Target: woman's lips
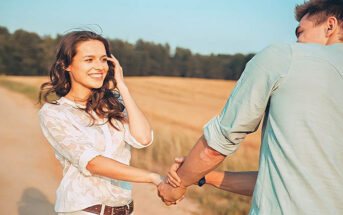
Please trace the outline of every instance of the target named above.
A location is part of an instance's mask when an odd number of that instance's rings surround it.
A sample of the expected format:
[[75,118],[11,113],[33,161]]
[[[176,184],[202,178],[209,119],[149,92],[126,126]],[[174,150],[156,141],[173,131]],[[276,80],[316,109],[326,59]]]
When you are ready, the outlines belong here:
[[103,79],[103,74],[101,73],[92,73],[94,74],[89,74],[90,77],[94,79],[100,80]]

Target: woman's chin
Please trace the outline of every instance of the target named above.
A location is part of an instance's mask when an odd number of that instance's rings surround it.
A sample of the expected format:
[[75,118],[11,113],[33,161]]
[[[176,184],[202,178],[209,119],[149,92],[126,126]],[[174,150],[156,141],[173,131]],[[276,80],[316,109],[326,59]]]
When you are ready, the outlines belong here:
[[94,89],[99,89],[103,86],[101,85],[95,85],[91,88]]
[[99,81],[98,83],[91,83],[90,86],[92,89],[98,89],[102,87],[103,85],[103,81]]

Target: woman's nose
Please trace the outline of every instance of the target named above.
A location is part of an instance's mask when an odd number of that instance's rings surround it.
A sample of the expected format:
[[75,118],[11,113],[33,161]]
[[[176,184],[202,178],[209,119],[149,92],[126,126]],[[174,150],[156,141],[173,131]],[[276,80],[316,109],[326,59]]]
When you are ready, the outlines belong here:
[[94,66],[94,68],[99,70],[104,68],[104,67],[107,62],[105,62],[105,63],[100,60],[95,60],[94,63],[93,68]]

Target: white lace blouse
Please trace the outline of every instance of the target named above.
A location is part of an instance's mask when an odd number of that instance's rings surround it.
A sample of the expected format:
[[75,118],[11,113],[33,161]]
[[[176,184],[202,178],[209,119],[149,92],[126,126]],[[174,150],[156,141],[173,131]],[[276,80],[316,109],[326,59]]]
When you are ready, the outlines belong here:
[[85,108],[63,97],[57,100],[58,105],[45,103],[39,112],[39,118],[41,127],[44,135],[55,150],[56,157],[63,166],[63,178],[56,192],[57,197],[55,207],[56,212],[69,212],[81,210],[90,206],[98,204],[104,204],[112,206],[120,206],[128,204],[131,200],[131,183],[91,174],[86,168],[88,162],[98,155],[104,156],[125,164],[129,165],[130,159],[130,145],[136,148],[141,148],[145,147],[136,140],[130,133],[128,125],[116,121],[117,127],[119,127],[120,131],[115,130],[109,123],[96,117],[97,120],[95,125],[89,126],[91,121],[90,117],[85,111],[78,109],[78,107]]

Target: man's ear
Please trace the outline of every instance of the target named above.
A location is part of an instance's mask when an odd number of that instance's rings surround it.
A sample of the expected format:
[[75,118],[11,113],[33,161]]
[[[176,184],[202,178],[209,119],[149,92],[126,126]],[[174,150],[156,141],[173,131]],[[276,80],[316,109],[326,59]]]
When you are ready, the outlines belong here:
[[326,26],[326,35],[327,37],[331,37],[335,32],[336,31],[338,26],[338,22],[336,18],[337,17],[330,17],[327,19]]

